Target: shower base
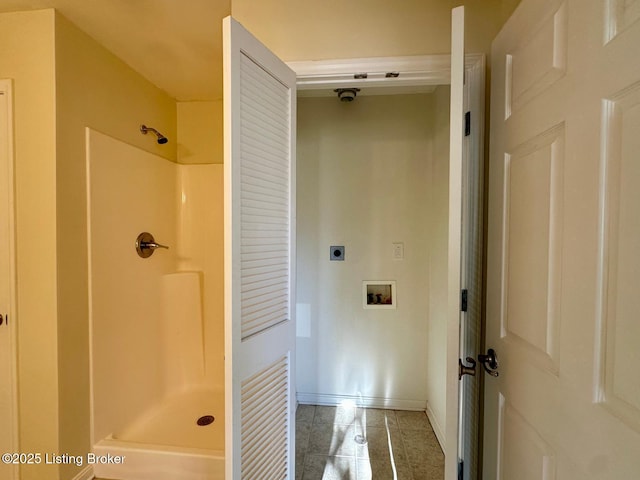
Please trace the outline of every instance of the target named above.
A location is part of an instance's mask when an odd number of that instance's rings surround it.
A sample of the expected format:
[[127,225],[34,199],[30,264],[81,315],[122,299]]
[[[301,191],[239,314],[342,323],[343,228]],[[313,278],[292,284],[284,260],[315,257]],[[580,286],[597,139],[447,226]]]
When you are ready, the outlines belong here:
[[[95,455],[124,457],[121,464],[94,464],[94,475],[99,478],[122,480],[224,480],[224,392],[208,389],[194,389],[187,392],[172,396],[155,408],[146,413],[130,426],[120,433],[107,437],[93,446]],[[203,426],[198,425],[198,419],[208,415],[215,417],[214,423]]]

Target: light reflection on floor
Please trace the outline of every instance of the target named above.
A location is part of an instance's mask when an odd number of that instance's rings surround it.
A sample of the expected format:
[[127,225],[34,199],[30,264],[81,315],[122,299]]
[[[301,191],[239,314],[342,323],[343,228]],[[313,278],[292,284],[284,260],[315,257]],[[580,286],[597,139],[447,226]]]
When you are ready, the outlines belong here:
[[307,405],[299,405],[296,414],[296,480],[443,480],[444,456],[425,413],[419,412],[356,408],[353,404],[334,407]]

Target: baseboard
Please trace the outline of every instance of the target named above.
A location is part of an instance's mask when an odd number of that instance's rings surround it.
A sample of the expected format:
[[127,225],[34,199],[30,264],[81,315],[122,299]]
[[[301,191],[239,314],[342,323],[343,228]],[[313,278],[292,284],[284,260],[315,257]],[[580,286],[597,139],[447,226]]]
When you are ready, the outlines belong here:
[[376,408],[419,411],[424,411],[427,406],[427,402],[422,400],[410,400],[389,398],[325,394],[305,393],[297,392],[297,402],[300,404],[325,405],[331,406],[340,404],[344,402],[352,403],[359,407]]
[[432,410],[430,405],[427,401],[426,412],[427,416],[431,424],[437,439],[440,445],[444,453],[445,451],[445,436],[441,426],[438,422],[433,411]]
[[92,480],[96,477],[94,477],[93,468],[90,466],[86,466],[86,467],[75,476],[74,476],[72,480]]

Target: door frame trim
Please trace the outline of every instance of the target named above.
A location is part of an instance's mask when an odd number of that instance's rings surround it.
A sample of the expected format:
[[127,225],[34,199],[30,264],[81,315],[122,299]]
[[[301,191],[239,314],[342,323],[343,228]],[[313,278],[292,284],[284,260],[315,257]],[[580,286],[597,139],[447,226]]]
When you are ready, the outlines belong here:
[[[6,96],[6,111],[0,113],[6,116],[7,125],[6,131],[0,132],[0,137],[4,137],[6,141],[6,150],[2,154],[7,164],[7,178],[8,214],[9,272],[9,303],[7,307],[10,320],[9,328],[10,338],[11,377],[10,381],[11,395],[11,416],[12,420],[10,436],[14,452],[19,445],[18,398],[17,344],[16,314],[17,310],[16,299],[16,265],[15,192],[15,157],[14,138],[13,83],[11,79],[0,79],[0,95]],[[18,466],[14,466],[12,473],[14,479],[18,477]]]
[[[316,61],[298,61],[286,62],[289,67],[297,73],[297,91],[331,89],[346,85],[353,87],[387,87],[391,88],[446,85],[450,84],[451,56],[447,54],[443,55],[431,55],[339,59]],[[477,87],[478,76],[469,75],[481,67],[484,73],[485,55],[480,53],[465,54],[465,77],[471,87]],[[388,72],[397,72],[401,75],[396,78],[387,78],[383,75]],[[353,74],[368,73],[368,79],[354,79]],[[484,85],[484,74],[480,82]],[[480,92],[483,99],[484,90]]]

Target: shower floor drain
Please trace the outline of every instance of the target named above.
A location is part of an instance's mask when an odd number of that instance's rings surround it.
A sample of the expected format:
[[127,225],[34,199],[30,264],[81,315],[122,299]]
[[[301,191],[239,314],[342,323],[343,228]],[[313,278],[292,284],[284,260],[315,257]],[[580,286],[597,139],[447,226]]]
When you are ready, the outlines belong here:
[[213,423],[215,419],[212,415],[206,415],[199,418],[198,417],[197,424],[199,426],[205,426],[209,425]]

